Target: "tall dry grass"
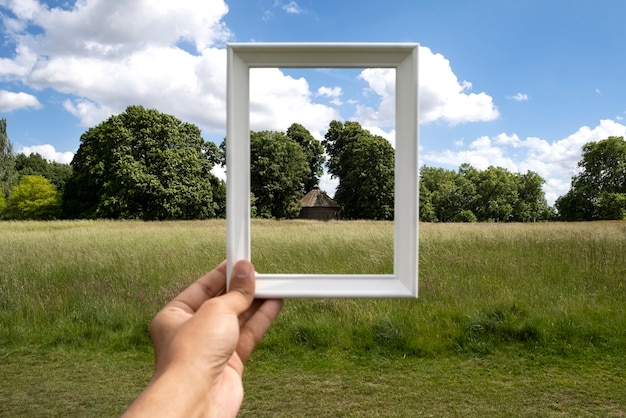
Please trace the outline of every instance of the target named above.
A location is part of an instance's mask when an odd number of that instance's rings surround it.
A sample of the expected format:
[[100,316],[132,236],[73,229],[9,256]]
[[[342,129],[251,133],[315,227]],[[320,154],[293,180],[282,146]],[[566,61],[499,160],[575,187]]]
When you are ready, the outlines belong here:
[[[416,300],[346,299],[291,299],[248,363],[244,377],[246,396],[241,416],[621,416],[625,410],[623,349],[626,345],[626,222],[567,224],[422,224],[420,236],[420,298]],[[147,328],[151,318],[167,300],[225,257],[225,223],[221,221],[156,223],[97,221],[72,222],[0,222],[0,416],[118,416],[150,379],[152,360]],[[257,270],[264,272],[390,272],[392,255],[393,224],[381,222],[294,222],[254,221],[252,251]]]
[[[398,354],[429,357],[459,353],[482,354],[511,349],[562,355],[577,355],[593,350],[614,350],[626,346],[626,222],[598,222],[573,224],[421,224],[420,229],[420,298],[416,300],[291,300],[259,350],[297,355],[313,350],[324,355]],[[148,223],[144,222],[81,221],[73,222],[0,222],[0,348],[106,345],[112,349],[148,348],[147,326],[154,313],[179,290],[216,265],[225,257],[225,225],[223,221]],[[390,273],[393,265],[393,223],[384,222],[253,221],[252,232],[252,256],[258,271],[267,273]]]

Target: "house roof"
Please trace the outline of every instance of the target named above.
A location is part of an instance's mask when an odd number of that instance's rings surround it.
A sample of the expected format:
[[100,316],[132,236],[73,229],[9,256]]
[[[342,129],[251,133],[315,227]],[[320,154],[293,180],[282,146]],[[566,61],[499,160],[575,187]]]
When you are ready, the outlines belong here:
[[323,191],[318,188],[314,188],[307,193],[301,200],[302,207],[334,207],[338,208],[340,206]]

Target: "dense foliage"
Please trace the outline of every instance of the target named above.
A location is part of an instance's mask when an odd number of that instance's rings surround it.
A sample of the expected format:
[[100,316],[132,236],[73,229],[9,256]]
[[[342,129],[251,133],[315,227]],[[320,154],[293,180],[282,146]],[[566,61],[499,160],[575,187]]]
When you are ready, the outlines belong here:
[[482,171],[464,163],[457,171],[425,166],[420,169],[420,217],[421,221],[442,222],[470,222],[474,221],[525,222],[551,219],[552,215],[546,201],[542,186],[545,181],[537,173],[529,171],[525,174],[510,172],[504,168],[492,166]]
[[64,164],[54,161],[48,161],[39,154],[37,153],[32,153],[28,156],[20,152],[15,158],[15,167],[20,178],[27,175],[40,175],[48,179],[56,188],[59,192],[63,191],[65,184],[72,174],[72,167],[68,164]]
[[17,172],[15,168],[15,158],[12,145],[7,135],[7,126],[6,119],[0,117],[0,193],[7,197],[11,190],[17,183]]
[[302,183],[302,189],[305,194],[319,185],[319,180],[323,173],[323,165],[325,161],[324,148],[319,141],[314,138],[309,131],[300,124],[294,123],[286,130],[286,136],[290,138],[299,144],[305,156],[309,169],[307,173],[303,176]]
[[329,128],[322,143],[329,157],[328,170],[331,175],[339,179],[339,183],[334,198],[341,207],[341,217],[348,219],[375,219],[386,220],[393,219],[394,213],[394,172],[395,152],[390,143],[382,137],[373,134],[362,128],[358,122],[349,121],[344,123],[335,120],[330,123]]
[[[70,165],[45,160],[40,154],[15,154],[6,132],[6,119],[0,119],[0,213],[4,218],[27,219],[50,219],[60,216],[58,206],[62,200],[63,217],[71,218],[126,218],[150,220],[173,219],[201,219],[225,216],[226,184],[210,173],[215,164],[225,162],[225,141],[219,148],[212,142],[205,142],[196,126],[151,109],[131,105],[124,113],[110,118],[82,135],[79,149]],[[273,131],[251,132],[251,205],[253,216],[268,218],[293,218],[299,216],[301,196],[319,185],[327,153],[327,172],[339,181],[334,198],[341,205],[341,216],[346,219],[394,219],[394,149],[386,139],[370,133],[355,121],[342,122],[333,120],[321,143],[302,125],[294,123],[284,132]],[[548,207],[543,190],[544,179],[535,172],[513,173],[501,167],[490,167],[482,171],[464,163],[457,171],[424,166],[420,169],[420,220],[432,222],[472,222],[476,221],[523,222],[557,219],[572,221],[611,219],[626,219],[626,142],[623,137],[612,136],[604,140],[585,144],[579,164],[580,173],[572,178],[571,189],[557,200],[554,208]],[[35,193],[32,176],[43,176],[63,199],[55,197],[47,210],[28,208],[24,214],[17,213],[27,200],[26,194]],[[18,181],[27,177],[30,185],[17,188]],[[14,189],[19,193],[11,200]]]
[[269,218],[294,218],[299,215],[301,207],[300,201],[302,197],[302,182],[310,172],[307,158],[300,145],[294,140],[281,132],[267,131],[256,132],[252,131],[250,135],[250,149],[251,189],[254,199],[255,216]]
[[130,106],[123,112],[90,129],[81,136],[81,144],[72,162],[73,174],[66,184],[63,199],[64,214],[69,217],[130,218],[149,220],[213,218],[220,215],[223,210],[224,185],[210,171],[219,160],[219,151],[214,143],[204,141],[198,128],[194,125],[182,122],[173,116],[139,106]]
[[61,197],[52,183],[47,179],[40,175],[25,175],[20,181],[17,186],[13,188],[6,204],[4,215],[7,219],[34,220],[49,220],[58,218],[61,213]]
[[589,142],[583,146],[582,158],[579,162],[580,173],[572,178],[571,187],[568,193],[558,199],[555,205],[562,220],[573,221],[607,219],[626,219],[626,142],[623,137],[610,136],[609,138],[596,142]]

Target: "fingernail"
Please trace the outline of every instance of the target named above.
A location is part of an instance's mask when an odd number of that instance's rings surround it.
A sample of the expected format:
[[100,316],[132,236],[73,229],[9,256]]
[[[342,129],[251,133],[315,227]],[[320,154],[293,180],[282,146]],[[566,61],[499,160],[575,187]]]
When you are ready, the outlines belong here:
[[248,277],[251,273],[252,269],[252,265],[250,263],[246,262],[240,262],[236,264],[234,274],[235,277],[240,279],[244,279]]

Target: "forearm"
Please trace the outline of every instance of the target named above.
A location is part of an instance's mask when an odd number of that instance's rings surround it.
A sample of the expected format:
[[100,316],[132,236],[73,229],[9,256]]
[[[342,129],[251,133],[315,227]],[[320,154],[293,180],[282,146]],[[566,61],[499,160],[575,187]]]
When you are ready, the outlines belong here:
[[146,388],[123,415],[124,418],[141,417],[198,417],[205,416],[210,409],[209,400],[210,389],[206,383],[195,379],[191,379],[189,375],[175,370],[169,370],[154,377]]

